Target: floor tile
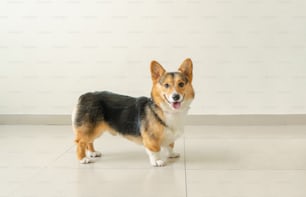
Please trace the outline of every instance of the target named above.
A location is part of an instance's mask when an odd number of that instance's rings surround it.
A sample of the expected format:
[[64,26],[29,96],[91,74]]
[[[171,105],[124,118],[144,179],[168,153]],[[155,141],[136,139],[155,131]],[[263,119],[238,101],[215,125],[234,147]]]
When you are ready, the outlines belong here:
[[11,167],[25,167],[29,168],[42,167],[47,165],[59,157],[63,152],[68,151],[73,145],[70,139],[72,137],[71,130],[70,133],[67,126],[62,127],[60,126],[1,126],[0,139],[0,145],[1,149],[6,151],[1,151],[1,155],[6,158],[6,162],[1,164],[0,165],[7,165]]
[[186,126],[185,135],[176,141],[175,150],[181,154],[181,158],[168,160],[168,166],[160,168],[152,167],[143,147],[135,144],[119,136],[104,135],[95,142],[97,150],[101,151],[103,156],[94,163],[87,165],[82,165],[77,161],[75,153],[74,137],[71,126],[65,126],[47,125],[43,126],[19,125],[0,125],[0,152],[3,159],[0,163],[0,197],[70,196],[84,196],[88,197],[103,196],[140,196],[215,197],[306,197],[306,125],[242,126]]
[[302,170],[279,170],[240,170],[187,170],[187,180],[188,184],[187,187],[188,197],[259,197],[303,197],[306,193],[306,171]]
[[24,167],[24,168],[7,167],[1,166],[3,167],[0,167],[0,193],[0,197],[5,196],[10,196],[12,191],[15,191],[32,177],[37,173],[38,173],[39,169],[35,168],[28,168]]
[[64,196],[94,197],[99,196],[110,196],[119,197],[123,196],[144,197],[142,196],[154,197],[158,196],[163,197],[167,197],[171,196],[178,197],[182,197],[186,195],[185,186],[185,176],[184,171],[180,170],[161,168],[152,168],[150,169],[92,169],[45,169],[40,173],[11,194],[13,196],[25,196],[40,197],[43,193],[45,197]]
[[208,139],[186,139],[186,168],[189,169],[262,169],[271,169],[277,170],[290,169],[306,169],[306,159],[305,155],[306,151],[306,139],[275,139],[271,140],[261,139],[246,139],[242,140],[230,139],[214,139],[212,140]]

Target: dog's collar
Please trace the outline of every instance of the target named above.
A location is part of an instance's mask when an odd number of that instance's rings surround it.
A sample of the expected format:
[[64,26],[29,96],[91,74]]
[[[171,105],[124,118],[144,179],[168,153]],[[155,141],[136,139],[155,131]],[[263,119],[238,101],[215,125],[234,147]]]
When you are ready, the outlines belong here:
[[162,120],[160,116],[156,113],[155,108],[161,108],[157,105],[156,105],[153,99],[150,99],[149,106],[149,107],[157,121],[161,124],[166,127],[168,127],[164,120]]

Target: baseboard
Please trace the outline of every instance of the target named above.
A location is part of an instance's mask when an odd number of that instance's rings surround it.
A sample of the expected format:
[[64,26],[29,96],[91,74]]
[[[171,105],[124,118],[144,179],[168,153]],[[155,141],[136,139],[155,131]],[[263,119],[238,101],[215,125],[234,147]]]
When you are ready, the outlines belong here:
[[28,125],[67,125],[71,124],[71,116],[69,115],[34,115],[26,114],[22,115],[18,114],[19,115],[11,114],[9,115],[0,115],[0,124],[7,124],[12,125],[10,124],[21,125],[23,124]]
[[[191,115],[187,116],[186,121],[186,125],[275,125],[306,124],[306,114],[297,114],[279,115],[275,115],[270,115]],[[3,114],[5,115],[0,115],[0,124],[12,125],[23,125],[21,124],[30,125],[71,125],[71,119],[70,115],[27,115],[29,114],[21,115],[7,115]]]

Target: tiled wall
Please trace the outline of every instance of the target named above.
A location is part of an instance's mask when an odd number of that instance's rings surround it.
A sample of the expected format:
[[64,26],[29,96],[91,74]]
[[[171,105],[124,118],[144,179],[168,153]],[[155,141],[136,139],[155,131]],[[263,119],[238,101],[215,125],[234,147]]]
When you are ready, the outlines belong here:
[[191,109],[190,114],[284,114],[306,113],[306,1],[302,0],[125,0],[2,0],[0,4],[0,114],[69,114],[77,98],[83,92],[97,90],[109,90],[135,96],[145,95],[149,96],[151,86],[149,70],[149,64],[152,59],[156,59],[167,68],[173,70],[187,57],[192,57],[194,64],[196,98]]

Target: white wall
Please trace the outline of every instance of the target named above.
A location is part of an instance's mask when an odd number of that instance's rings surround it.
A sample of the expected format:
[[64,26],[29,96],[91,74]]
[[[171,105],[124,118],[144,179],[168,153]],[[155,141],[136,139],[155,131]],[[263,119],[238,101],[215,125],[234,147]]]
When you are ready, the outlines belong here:
[[150,90],[149,64],[152,59],[157,60],[171,70],[175,69],[187,57],[192,57],[194,64],[196,98],[189,113],[194,114],[306,114],[306,0],[224,0],[220,1],[182,0],[132,0],[128,1],[92,0],[7,0],[0,3],[0,114],[69,114],[78,96],[84,92],[105,89],[135,96],[148,95]]

